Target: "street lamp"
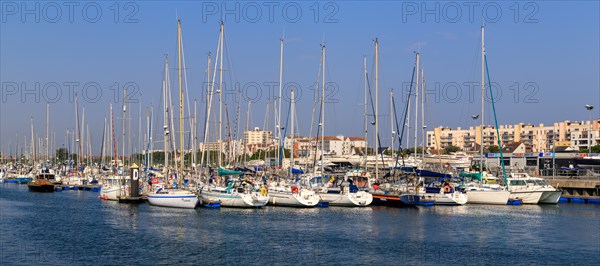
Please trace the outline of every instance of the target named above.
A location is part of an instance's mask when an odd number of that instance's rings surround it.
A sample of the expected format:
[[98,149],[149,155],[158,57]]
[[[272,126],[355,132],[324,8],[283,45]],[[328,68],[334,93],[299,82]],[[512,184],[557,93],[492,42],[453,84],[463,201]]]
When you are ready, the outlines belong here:
[[591,140],[592,122],[592,114],[591,110],[595,107],[593,105],[587,104],[586,103],[585,107],[589,112],[590,120],[589,118],[590,127],[589,125],[588,136],[588,153],[591,153]]

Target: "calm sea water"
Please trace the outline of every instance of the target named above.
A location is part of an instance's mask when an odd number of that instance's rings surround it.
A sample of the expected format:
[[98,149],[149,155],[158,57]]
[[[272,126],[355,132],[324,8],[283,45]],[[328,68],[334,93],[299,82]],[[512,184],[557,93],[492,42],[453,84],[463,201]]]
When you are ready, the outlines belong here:
[[192,264],[212,265],[235,264],[288,264],[412,265],[431,264],[541,264],[562,265],[575,263],[589,265],[600,264],[600,204],[562,204],[550,206],[485,206],[471,205],[454,207],[390,208],[383,207],[349,208],[338,207],[303,209],[268,207],[261,209],[206,209],[184,210],[155,207],[147,204],[131,205],[97,200],[98,193],[87,191],[67,191],[45,194],[28,192],[25,185],[1,184],[0,192],[0,265],[79,265],[84,264],[107,265]]

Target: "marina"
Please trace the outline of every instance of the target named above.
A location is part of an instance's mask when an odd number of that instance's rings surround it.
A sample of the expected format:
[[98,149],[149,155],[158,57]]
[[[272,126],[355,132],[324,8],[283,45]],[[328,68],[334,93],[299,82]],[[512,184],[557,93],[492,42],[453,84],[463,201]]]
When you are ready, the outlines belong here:
[[478,3],[382,1],[246,2],[166,1],[64,3],[20,1],[2,3],[0,41],[0,265],[573,265],[597,265],[600,260],[600,37],[600,2],[590,1],[574,5],[558,2],[494,2]]
[[[600,204],[562,203],[555,205],[527,205],[519,206],[467,205],[455,207],[392,208],[380,206],[361,208],[330,207],[326,208],[310,208],[266,207],[258,209],[168,209],[147,204],[135,205],[97,200],[97,194],[86,191],[67,191],[53,195],[28,193],[26,186],[3,183],[0,187],[1,227],[10,229],[3,230],[1,241],[2,251],[1,262],[15,265],[41,263],[48,265],[81,264],[158,264],[191,261],[197,261],[207,265],[268,263],[273,264],[303,263],[318,264],[336,264],[340,261],[350,261],[354,264],[416,264],[528,264],[538,262],[540,258],[562,265],[585,259],[590,262],[599,260],[597,230],[580,231],[580,228],[594,228],[600,218]],[[450,251],[454,256],[442,257],[435,255]],[[38,252],[47,247],[54,247],[51,252]],[[145,248],[128,249],[133,244]],[[470,249],[475,242],[479,249]],[[565,252],[564,246],[569,246],[569,252]]]

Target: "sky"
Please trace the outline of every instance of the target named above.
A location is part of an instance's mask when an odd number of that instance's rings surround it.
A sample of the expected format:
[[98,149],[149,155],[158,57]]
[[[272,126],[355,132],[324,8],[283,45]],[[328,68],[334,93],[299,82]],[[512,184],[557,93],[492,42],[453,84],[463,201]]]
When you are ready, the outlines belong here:
[[[471,2],[319,1],[269,2],[251,1],[203,2],[185,1],[81,2],[3,1],[1,5],[0,38],[0,79],[2,86],[0,105],[0,140],[3,151],[30,137],[30,120],[32,116],[36,138],[44,135],[46,102],[50,102],[50,130],[55,133],[55,148],[65,144],[66,130],[75,128],[74,92],[78,93],[80,122],[85,108],[85,123],[91,133],[94,154],[100,151],[104,119],[108,115],[109,103],[115,105],[115,134],[121,131],[122,86],[127,86],[131,126],[127,134],[138,140],[141,108],[141,129],[146,129],[146,109],[152,106],[154,111],[154,139],[162,139],[162,102],[161,93],[165,55],[169,56],[171,87],[174,104],[178,101],[177,80],[177,19],[181,20],[187,89],[186,110],[197,99],[199,139],[204,128],[207,55],[216,56],[220,20],[225,22],[225,51],[223,71],[228,122],[233,131],[237,122],[245,129],[249,112],[248,128],[263,127],[268,106],[269,130],[273,128],[274,104],[267,105],[267,99],[277,95],[270,85],[279,81],[280,39],[284,38],[283,83],[295,87],[297,126],[300,135],[309,135],[314,98],[314,83],[320,79],[321,44],[326,46],[325,73],[326,84],[325,135],[363,136],[363,58],[367,59],[367,69],[373,96],[375,92],[374,39],[379,41],[379,131],[384,146],[390,143],[390,89],[395,97],[398,120],[402,124],[408,89],[415,63],[415,52],[419,52],[426,83],[425,125],[429,128],[441,126],[466,127],[480,124],[469,117],[481,112],[481,92],[478,84],[481,78],[481,24],[485,23],[485,45],[489,76],[493,86],[498,124],[530,123],[535,124],[567,120],[576,121],[600,118],[600,4],[596,1]],[[494,123],[489,98],[485,105],[485,124]],[[283,123],[288,114],[289,100],[282,104]],[[595,105],[595,109],[588,113],[584,104]],[[372,107],[369,103],[369,120],[373,120]],[[232,84],[239,84],[240,96]],[[372,139],[374,130],[370,126],[369,133]],[[210,129],[211,138],[217,135]]]

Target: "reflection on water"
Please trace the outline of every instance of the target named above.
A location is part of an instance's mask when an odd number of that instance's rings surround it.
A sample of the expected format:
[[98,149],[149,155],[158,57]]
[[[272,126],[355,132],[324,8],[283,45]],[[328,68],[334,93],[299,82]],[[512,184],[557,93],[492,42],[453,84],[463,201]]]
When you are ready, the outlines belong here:
[[0,185],[1,263],[58,265],[95,263],[112,265],[135,264],[325,264],[510,264],[519,263],[569,264],[581,257],[597,262],[600,258],[600,204],[573,204],[505,206],[469,205],[452,207],[442,206],[411,208],[391,208],[383,207],[349,208],[335,207],[302,209],[279,207],[269,207],[258,209],[170,209],[151,206],[147,204],[133,205],[97,200],[97,193],[86,191],[67,191],[45,194],[27,192],[27,187],[13,184]]

